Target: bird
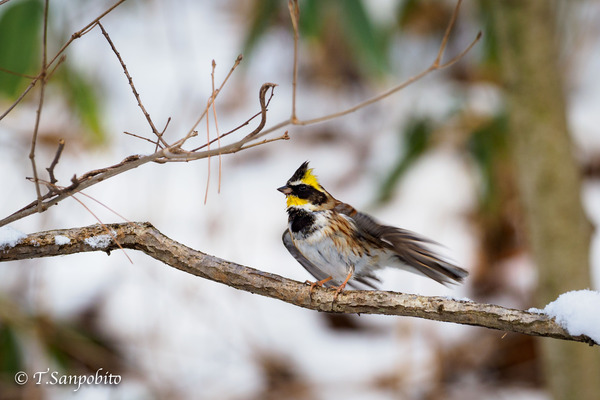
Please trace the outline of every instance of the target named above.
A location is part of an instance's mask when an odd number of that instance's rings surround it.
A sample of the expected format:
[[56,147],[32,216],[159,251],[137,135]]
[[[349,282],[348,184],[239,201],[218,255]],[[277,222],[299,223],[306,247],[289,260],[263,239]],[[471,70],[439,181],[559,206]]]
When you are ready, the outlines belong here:
[[459,283],[468,275],[467,271],[443,259],[428,247],[437,243],[411,231],[379,223],[374,218],[335,198],[320,184],[306,160],[294,173],[284,186],[278,188],[286,197],[288,224],[282,236],[283,243],[289,252],[317,281],[309,282],[311,297],[315,287],[320,286],[336,289],[334,301],[347,285],[354,289],[377,289],[381,281],[377,276],[377,271],[388,267],[401,269],[430,278],[442,284]]

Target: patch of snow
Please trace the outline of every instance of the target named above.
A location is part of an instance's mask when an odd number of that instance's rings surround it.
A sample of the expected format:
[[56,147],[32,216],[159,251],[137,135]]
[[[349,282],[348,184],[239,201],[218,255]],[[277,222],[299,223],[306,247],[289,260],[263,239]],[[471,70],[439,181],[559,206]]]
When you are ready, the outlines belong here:
[[474,302],[473,300],[466,297],[456,296],[450,295],[446,295],[441,297],[448,299],[449,300],[464,302]]
[[109,245],[112,240],[112,236],[108,234],[105,234],[101,235],[95,236],[88,238],[87,237],[84,241],[85,243],[93,248],[105,248]]
[[9,226],[0,227],[0,249],[10,248],[16,246],[21,240],[27,236],[27,235]]
[[593,339],[595,342],[600,343],[600,314],[598,310],[600,306],[600,292],[589,290],[580,290],[578,291],[572,291],[561,294],[555,301],[548,304],[543,311],[550,316],[554,317],[557,323],[567,330],[570,335],[585,335]]
[[530,309],[526,310],[527,312],[537,314],[545,314],[545,311],[541,309],[537,308],[528,308]]
[[70,238],[67,237],[63,235],[56,235],[54,238],[54,240],[55,244],[60,246],[69,244],[71,242]]

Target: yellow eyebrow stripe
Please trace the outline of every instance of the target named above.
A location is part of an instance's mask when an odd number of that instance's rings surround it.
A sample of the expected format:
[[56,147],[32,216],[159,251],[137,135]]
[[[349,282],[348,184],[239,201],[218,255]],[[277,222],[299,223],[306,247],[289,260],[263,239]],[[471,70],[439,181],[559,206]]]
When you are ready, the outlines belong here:
[[320,185],[318,182],[317,177],[312,173],[313,169],[308,169],[302,179],[302,182],[318,190],[320,190]]

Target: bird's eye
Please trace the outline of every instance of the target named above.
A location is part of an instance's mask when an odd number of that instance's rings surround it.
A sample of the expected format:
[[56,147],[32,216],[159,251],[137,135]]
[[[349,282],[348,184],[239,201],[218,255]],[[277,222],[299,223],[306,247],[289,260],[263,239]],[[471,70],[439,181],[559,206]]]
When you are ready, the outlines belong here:
[[310,193],[310,189],[307,185],[303,184],[299,185],[298,185],[296,189],[297,194],[301,196],[306,196]]

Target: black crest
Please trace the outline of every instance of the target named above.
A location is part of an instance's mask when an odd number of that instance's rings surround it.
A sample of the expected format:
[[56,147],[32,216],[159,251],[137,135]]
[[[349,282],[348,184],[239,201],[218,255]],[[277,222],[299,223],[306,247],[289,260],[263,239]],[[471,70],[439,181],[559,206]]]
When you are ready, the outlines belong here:
[[309,163],[309,161],[305,161],[296,171],[288,181],[288,183],[299,181],[304,177],[308,169]]

